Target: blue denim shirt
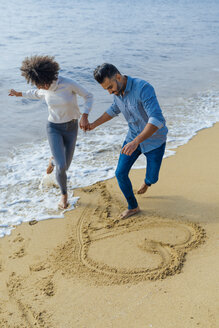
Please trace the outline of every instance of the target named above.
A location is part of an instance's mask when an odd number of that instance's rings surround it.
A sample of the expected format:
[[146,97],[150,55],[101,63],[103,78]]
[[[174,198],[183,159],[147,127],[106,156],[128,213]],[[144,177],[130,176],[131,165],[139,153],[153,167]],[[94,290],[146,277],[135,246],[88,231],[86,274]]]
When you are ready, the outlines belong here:
[[111,117],[117,116],[121,111],[128,123],[129,128],[128,133],[125,140],[128,142],[132,141],[136,136],[140,134],[145,127],[148,122],[159,128],[152,136],[140,143],[140,146],[142,153],[148,152],[161,146],[166,140],[167,135],[168,131],[165,120],[164,118],[153,88],[149,83],[143,80],[135,78],[127,77],[127,83],[125,91],[123,96],[118,96],[114,95],[114,101],[110,108],[106,111]]

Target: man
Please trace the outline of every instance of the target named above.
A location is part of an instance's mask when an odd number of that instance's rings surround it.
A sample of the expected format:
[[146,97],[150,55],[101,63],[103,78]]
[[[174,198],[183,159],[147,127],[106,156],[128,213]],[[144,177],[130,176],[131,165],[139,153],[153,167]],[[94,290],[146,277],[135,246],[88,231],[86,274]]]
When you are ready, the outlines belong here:
[[149,83],[143,80],[122,75],[114,65],[105,62],[94,70],[94,78],[105,90],[114,95],[114,101],[110,108],[101,116],[95,121],[89,125],[88,129],[91,130],[115,117],[121,112],[124,116],[128,123],[129,129],[119,157],[118,165],[115,173],[120,187],[128,203],[128,209],[121,214],[120,218],[126,218],[139,212],[140,208],[134,195],[131,182],[128,176],[130,169],[141,153],[147,157],[147,163],[146,176],[143,184],[138,191],[138,194],[144,194],[150,186],[158,181],[159,172],[166,145],[166,138],[168,130],[153,88]]

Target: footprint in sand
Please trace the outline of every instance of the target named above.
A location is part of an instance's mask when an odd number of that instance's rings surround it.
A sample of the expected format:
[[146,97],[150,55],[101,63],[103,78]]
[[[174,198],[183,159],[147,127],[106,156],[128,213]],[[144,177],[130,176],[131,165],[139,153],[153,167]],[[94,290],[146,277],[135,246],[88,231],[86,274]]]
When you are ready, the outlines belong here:
[[9,258],[15,259],[24,257],[26,254],[26,242],[24,238],[23,238],[19,233],[16,238],[13,239],[11,243],[12,245],[12,253],[13,254],[9,255]]
[[[3,319],[5,324],[6,325],[2,327],[15,327],[15,321],[16,323],[16,327],[22,328],[33,327],[37,327],[50,328],[54,326],[50,322],[50,317],[45,309],[40,310],[39,303],[36,307],[36,299],[33,299],[34,294],[36,291],[36,286],[31,284],[30,281],[26,280],[25,276],[18,275],[14,272],[12,272],[7,282],[8,296],[10,303],[7,310],[7,302],[4,302],[6,315],[5,320],[3,314]],[[41,286],[40,292],[43,292],[47,296],[54,296],[54,287],[50,276],[44,278],[37,287]],[[7,314],[13,309],[10,316]]]

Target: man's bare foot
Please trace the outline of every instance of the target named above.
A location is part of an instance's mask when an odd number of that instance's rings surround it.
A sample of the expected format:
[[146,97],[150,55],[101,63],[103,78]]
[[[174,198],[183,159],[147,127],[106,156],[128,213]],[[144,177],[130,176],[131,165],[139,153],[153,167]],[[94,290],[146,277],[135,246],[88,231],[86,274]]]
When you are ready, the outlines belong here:
[[146,192],[149,186],[144,183],[142,185],[137,192],[137,194],[142,194]]
[[53,171],[54,169],[53,158],[52,156],[49,160],[49,164],[48,165],[46,173],[47,171],[47,174],[51,174]]
[[134,209],[128,209],[124,211],[124,212],[120,214],[120,219],[125,219],[140,212],[140,208],[138,207]]
[[69,205],[68,200],[67,202],[68,198],[67,194],[63,195],[61,197],[60,203],[59,201],[58,208],[61,209],[66,209]]

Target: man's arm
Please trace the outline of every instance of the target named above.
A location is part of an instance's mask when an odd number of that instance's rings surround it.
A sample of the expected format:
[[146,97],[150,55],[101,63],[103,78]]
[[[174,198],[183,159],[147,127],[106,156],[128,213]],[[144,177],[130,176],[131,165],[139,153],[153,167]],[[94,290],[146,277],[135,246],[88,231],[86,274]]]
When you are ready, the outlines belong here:
[[137,148],[140,143],[149,138],[159,129],[160,129],[164,126],[165,122],[165,120],[163,116],[158,102],[156,96],[154,89],[150,84],[145,84],[141,90],[140,91],[139,98],[142,103],[144,109],[149,119],[147,124],[145,126],[141,133],[131,142],[125,145],[122,150],[122,153],[130,156]]
[[121,152],[121,153],[131,156],[132,154],[137,148],[139,144],[153,135],[158,129],[158,127],[150,123],[147,123],[145,127],[141,133],[132,141],[126,144],[123,148]]
[[115,98],[113,104],[109,107],[107,111],[95,121],[93,123],[89,124],[89,126],[88,130],[92,130],[98,126],[112,119],[112,118],[117,116],[121,112],[119,108],[116,103]]
[[97,120],[92,123],[90,123],[89,128],[89,130],[92,130],[98,126],[112,119],[114,117],[110,116],[107,112],[104,112],[104,114],[100,116]]

